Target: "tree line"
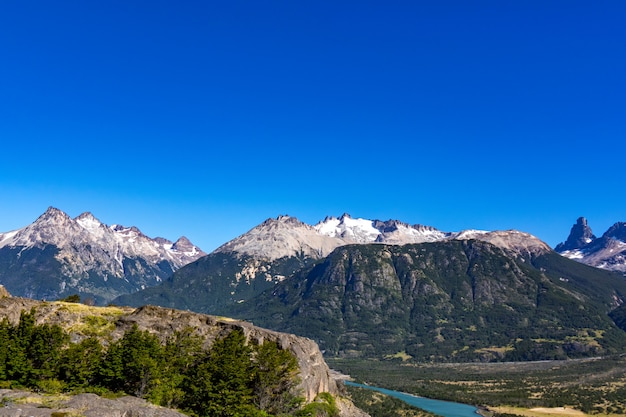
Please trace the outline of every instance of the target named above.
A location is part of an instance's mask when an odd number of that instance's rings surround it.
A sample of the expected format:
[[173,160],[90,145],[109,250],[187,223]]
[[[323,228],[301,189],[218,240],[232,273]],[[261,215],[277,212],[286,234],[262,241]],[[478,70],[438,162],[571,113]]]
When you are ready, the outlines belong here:
[[58,325],[35,324],[35,311],[23,312],[17,325],[12,325],[5,317],[0,323],[0,388],[22,387],[47,392],[94,392],[98,394],[122,393],[143,398],[155,404],[180,410],[192,416],[249,416],[253,417],[290,416],[306,417],[337,414],[332,398],[322,397],[323,401],[305,405],[296,388],[300,381],[297,359],[290,351],[280,349],[276,342],[266,341],[262,344],[247,342],[242,330],[237,329],[217,340],[207,349],[203,348],[205,341],[190,328],[174,333],[163,344],[155,334],[139,330],[136,324],[119,339],[105,347],[98,338],[90,337],[75,343],[70,343],[70,335]]

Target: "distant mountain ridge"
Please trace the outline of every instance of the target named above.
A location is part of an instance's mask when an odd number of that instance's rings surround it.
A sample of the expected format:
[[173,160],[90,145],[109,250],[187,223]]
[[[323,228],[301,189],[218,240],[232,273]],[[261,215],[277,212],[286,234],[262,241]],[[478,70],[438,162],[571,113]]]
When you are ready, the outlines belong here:
[[453,233],[440,231],[430,226],[412,225],[396,220],[381,221],[355,218],[345,214],[340,217],[328,217],[313,226],[287,215],[270,218],[243,234],[219,247],[212,253],[180,269],[162,283],[138,292],[121,296],[113,301],[117,304],[137,306],[151,304],[215,314],[220,314],[232,305],[242,303],[275,286],[302,270],[324,259],[340,247],[352,245],[395,245],[477,240],[489,243],[498,247],[514,258],[523,260],[552,251],[548,245],[530,234],[514,230],[493,232],[472,230]]
[[0,234],[0,280],[12,294],[39,299],[52,299],[75,292],[94,299],[99,302],[106,302],[121,294],[136,291],[159,282],[181,267],[207,254],[182,236],[175,243],[163,238],[150,239],[136,227],[103,224],[88,211],[73,219],[58,208],[51,207],[30,225],[20,229]]
[[599,238],[594,235],[585,218],[581,216],[573,226],[566,241],[557,245],[554,250],[566,257],[594,267],[626,273],[626,222],[618,222],[613,225]]
[[265,259],[270,261],[291,256],[303,256],[318,259],[326,256],[338,247],[350,244],[366,244],[377,243],[398,245],[455,240],[475,239],[490,242],[507,250],[518,253],[545,253],[551,250],[549,246],[537,238],[527,233],[513,230],[505,231],[490,231],[466,230],[459,232],[444,232],[430,226],[412,225],[396,220],[383,221],[354,218],[345,213],[340,217],[327,217],[312,227],[294,217],[283,215],[273,219],[269,219],[240,236],[217,248],[214,252],[221,253],[232,252]]

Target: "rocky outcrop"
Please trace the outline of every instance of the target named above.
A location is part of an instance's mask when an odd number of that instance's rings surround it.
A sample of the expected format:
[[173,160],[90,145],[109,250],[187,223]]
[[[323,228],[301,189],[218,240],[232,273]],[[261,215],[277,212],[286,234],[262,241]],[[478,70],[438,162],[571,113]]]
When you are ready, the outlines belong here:
[[153,405],[139,398],[127,396],[116,399],[106,399],[93,394],[80,394],[75,396],[61,395],[43,395],[25,391],[7,390],[0,390],[0,402],[4,405],[0,412],[0,417],[42,417],[71,416],[96,417],[185,417],[186,415],[173,410]]
[[10,294],[3,285],[0,285],[0,298],[10,297],[11,296]]
[[338,393],[337,385],[330,372],[316,343],[310,339],[289,334],[264,329],[247,322],[225,318],[153,306],[146,306],[135,310],[130,314],[122,316],[116,323],[117,327],[114,337],[120,337],[129,328],[136,323],[141,330],[147,330],[164,338],[168,335],[190,326],[195,329],[197,333],[206,338],[209,345],[217,338],[221,338],[236,329],[241,329],[248,340],[253,340],[259,343],[266,341],[273,341],[282,349],[291,351],[298,359],[301,381],[300,388],[307,401],[312,401],[320,392]]
[[595,240],[597,237],[593,234],[592,229],[588,226],[587,219],[583,217],[579,217],[571,229],[570,234],[565,242],[559,244],[554,248],[558,252],[562,252],[572,250],[579,249]]
[[[290,334],[272,331],[255,326],[250,323],[226,318],[152,306],[147,306],[136,309],[125,307],[92,307],[81,304],[60,302],[42,302],[21,298],[0,298],[0,318],[5,317],[14,324],[18,322],[21,312],[36,309],[36,319],[38,323],[57,324],[69,331],[73,340],[78,341],[87,336],[100,332],[104,343],[108,340],[116,340],[123,336],[124,332],[136,324],[140,330],[146,330],[156,335],[164,341],[171,334],[189,327],[193,328],[196,333],[205,338],[207,346],[236,329],[241,329],[249,340],[253,340],[261,343],[267,340],[276,342],[280,348],[291,351],[296,357],[299,365],[301,382],[299,388],[307,401],[312,401],[320,392],[338,393],[337,385],[316,343],[309,339]],[[97,330],[89,325],[89,321],[94,322],[93,317],[97,317]]]

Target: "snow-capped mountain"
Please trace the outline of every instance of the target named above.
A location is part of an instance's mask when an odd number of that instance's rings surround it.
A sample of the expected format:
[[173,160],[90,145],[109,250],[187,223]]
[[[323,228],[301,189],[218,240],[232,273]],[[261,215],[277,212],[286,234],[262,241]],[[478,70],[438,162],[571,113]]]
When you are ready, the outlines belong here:
[[510,252],[523,255],[544,253],[551,250],[547,244],[527,233],[516,231],[486,231],[468,230],[456,233],[440,231],[433,227],[421,225],[410,225],[397,220],[383,221],[354,218],[344,213],[340,218],[328,217],[313,226],[304,223],[293,217],[287,216],[280,216],[275,219],[269,219],[242,235],[219,247],[215,252],[234,252],[268,260],[273,260],[289,256],[311,257],[317,259],[327,256],[337,247],[349,244],[362,244],[377,243],[399,245],[414,243],[435,242],[453,239],[462,240],[476,239],[489,242]]
[[[429,226],[411,225],[395,220],[382,221],[357,218],[345,214],[340,217],[328,217],[313,226],[286,215],[268,219],[245,233],[221,246],[208,255],[182,268],[162,283],[138,292],[118,297],[114,302],[123,305],[139,306],[149,304],[221,314],[229,306],[247,301],[267,290],[274,288],[282,282],[294,278],[298,283],[304,273],[319,260],[324,259],[318,266],[329,261],[337,249],[344,246],[348,251],[365,244],[401,246],[407,244],[446,242],[453,240],[476,240],[488,242],[501,248],[504,255],[515,261],[524,262],[532,256],[551,252],[550,247],[530,234],[512,230],[494,232],[471,230],[455,233],[443,232]],[[377,253],[378,248],[367,248],[366,252]],[[471,247],[474,242],[467,242],[466,246]],[[452,241],[450,247],[459,245]]]
[[[87,212],[73,219],[61,210],[51,207],[31,224],[21,229],[0,234],[0,259],[5,260],[7,268],[0,268],[0,281],[15,295],[22,295],[35,298],[50,298],[73,292],[88,294],[102,300],[111,299],[120,292],[127,292],[140,289],[146,286],[154,285],[181,267],[206,254],[184,237],[174,242],[161,238],[150,239],[135,227],[126,227],[118,225],[107,226]],[[42,266],[47,264],[47,275],[40,278],[46,280],[45,286],[38,282]],[[111,290],[120,285],[124,287],[124,291]],[[37,262],[26,260],[36,258]],[[109,297],[105,293],[113,291]]]
[[348,243],[379,243],[396,244],[419,243],[437,241],[444,239],[451,234],[442,232],[432,227],[420,225],[411,225],[395,220],[382,221],[378,220],[369,220],[360,218],[354,219],[347,214],[343,214],[340,218],[332,217],[328,217],[314,226],[315,230],[322,235],[339,238]]
[[572,227],[568,240],[556,246],[555,250],[564,256],[588,265],[609,270],[624,272],[626,273],[626,222],[620,222],[616,223],[612,226],[599,238],[594,235],[585,218],[581,216]]

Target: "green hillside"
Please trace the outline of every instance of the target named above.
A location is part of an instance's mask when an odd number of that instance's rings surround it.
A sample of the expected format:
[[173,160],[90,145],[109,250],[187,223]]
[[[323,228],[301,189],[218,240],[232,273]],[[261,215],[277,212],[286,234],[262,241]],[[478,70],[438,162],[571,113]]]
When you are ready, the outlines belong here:
[[160,285],[137,292],[121,296],[114,300],[113,304],[134,306],[138,307],[149,304],[188,310],[210,314],[222,314],[228,306],[250,299],[268,289],[272,288],[280,281],[300,270],[312,262],[310,259],[293,257],[279,259],[272,262],[266,262],[246,256],[238,256],[233,253],[212,253],[180,269]]
[[613,323],[608,314],[626,294],[626,280],[620,275],[585,266],[552,253],[533,258],[514,258],[492,244],[476,241],[451,241],[401,246],[373,245],[352,245],[339,248],[324,260],[277,285],[273,290],[251,300],[229,307],[223,313],[255,321],[257,325],[312,337],[330,356],[367,357],[394,356],[437,361],[561,359],[601,355],[621,351],[626,344],[626,334]]

